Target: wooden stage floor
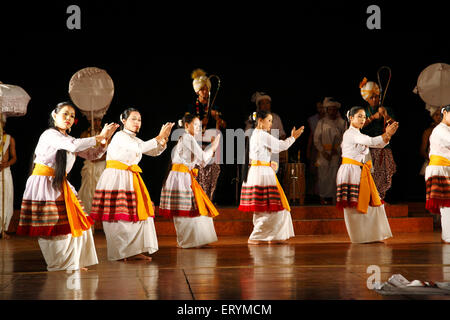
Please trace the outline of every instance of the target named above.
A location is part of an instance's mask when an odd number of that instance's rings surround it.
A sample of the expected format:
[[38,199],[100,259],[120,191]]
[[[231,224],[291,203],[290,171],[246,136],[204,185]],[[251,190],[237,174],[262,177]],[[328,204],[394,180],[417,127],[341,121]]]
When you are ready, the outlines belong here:
[[247,237],[222,237],[209,248],[195,249],[176,249],[176,239],[172,236],[158,236],[160,249],[154,254],[151,262],[136,261],[130,262],[112,262],[106,260],[106,242],[103,232],[95,231],[95,240],[99,263],[87,271],[67,272],[47,272],[36,239],[14,236],[8,240],[0,240],[0,300],[208,300],[326,300],[330,299],[347,300],[359,299],[368,300],[397,299],[450,299],[450,296],[383,296],[367,288],[368,266],[377,264],[381,271],[381,281],[386,281],[392,274],[399,273],[411,280],[450,281],[450,245],[441,243],[439,231],[428,233],[400,233],[384,243],[362,244],[351,244],[346,234],[309,236],[297,236],[284,245],[246,245]]

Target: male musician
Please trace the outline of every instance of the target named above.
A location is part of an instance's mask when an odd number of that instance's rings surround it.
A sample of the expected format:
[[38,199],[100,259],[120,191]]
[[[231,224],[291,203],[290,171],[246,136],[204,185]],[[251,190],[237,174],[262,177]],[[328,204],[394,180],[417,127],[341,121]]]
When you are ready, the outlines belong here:
[[[394,120],[392,109],[385,106],[380,106],[380,90],[377,84],[364,78],[360,85],[361,94],[364,100],[368,102],[368,104],[365,108],[366,116],[366,121],[361,131],[363,133],[372,137],[378,136],[384,133],[386,125]],[[391,144],[387,144],[385,148],[370,148],[370,154],[372,161],[374,173],[372,175],[381,199],[385,198],[386,192],[390,189],[392,182],[392,177],[396,170],[396,164],[394,160],[391,148]]]
[[[204,132],[207,130],[216,129],[217,133],[215,135],[220,134],[220,130],[226,128],[226,122],[222,119],[219,107],[214,104],[211,108],[210,112],[208,112],[208,107],[209,95],[211,88],[211,82],[202,69],[197,69],[192,72],[193,84],[193,89],[197,96],[196,101],[193,105],[189,105],[187,112],[198,115],[202,122],[202,128]],[[220,149],[218,149],[212,163],[210,163],[203,168],[199,167],[197,179],[205,192],[212,201],[216,187],[218,178],[220,174]],[[202,147],[204,148],[211,143],[211,135],[207,133],[203,136]]]
[[[0,141],[0,239],[3,233],[5,239],[9,239],[11,237],[5,232],[8,230],[11,219],[13,215],[14,208],[14,198],[13,181],[10,166],[17,162],[17,158],[15,145],[15,141],[13,137],[3,132],[3,136]],[[3,114],[1,118],[3,128],[6,123],[6,118]],[[4,198],[4,205],[1,204]],[[3,231],[3,225],[4,224],[5,228]]]
[[[280,139],[285,139],[286,135],[281,119],[279,115],[271,111],[271,97],[263,92],[255,92],[252,96],[251,101],[256,104],[256,110],[262,110],[271,112],[272,116],[272,121],[271,134],[275,136]],[[252,127],[252,123],[246,121],[246,130]]]

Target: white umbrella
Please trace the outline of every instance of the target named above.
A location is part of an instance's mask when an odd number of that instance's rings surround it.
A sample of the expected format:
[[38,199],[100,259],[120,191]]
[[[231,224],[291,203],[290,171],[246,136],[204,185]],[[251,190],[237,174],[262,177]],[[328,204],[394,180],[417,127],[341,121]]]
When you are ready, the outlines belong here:
[[444,106],[450,104],[450,65],[443,63],[437,63],[429,65],[420,74],[417,81],[417,85],[413,92],[420,94],[419,95],[426,104],[433,106]]
[[[0,81],[0,117],[21,116],[25,115],[27,111],[27,107],[29,102],[31,98],[24,89],[16,85],[4,84]],[[2,194],[1,221],[0,221],[2,229],[2,239],[4,239],[5,227],[4,202],[4,172],[2,169]],[[1,158],[3,161],[3,124],[0,120],[0,152]]]

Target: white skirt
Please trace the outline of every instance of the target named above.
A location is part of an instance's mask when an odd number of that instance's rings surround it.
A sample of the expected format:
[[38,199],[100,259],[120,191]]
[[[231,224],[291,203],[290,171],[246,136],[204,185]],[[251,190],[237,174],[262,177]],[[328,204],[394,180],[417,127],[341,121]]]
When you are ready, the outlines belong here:
[[352,243],[364,243],[384,240],[393,236],[392,235],[388,220],[385,211],[384,205],[377,207],[369,206],[367,213],[360,213],[354,208],[344,208],[344,217],[347,230]]
[[450,243],[450,207],[442,207],[440,208],[441,214],[441,225],[442,231],[441,236],[442,240],[448,243]]
[[290,212],[286,210],[281,210],[283,211],[268,213],[254,213],[253,218],[254,229],[249,238],[250,240],[265,241],[274,241],[278,240],[283,241],[295,236],[294,231],[292,220]]
[[80,237],[74,237],[70,234],[61,236],[49,237],[39,237],[38,242],[47,265],[47,271],[73,270],[77,270],[81,268],[96,264],[98,264],[98,261],[91,229],[84,231]]
[[218,240],[214,227],[213,218],[205,216],[189,217],[179,217],[173,216],[174,225],[176,230],[178,247],[185,248],[197,247],[208,244],[214,242]]
[[146,220],[133,222],[121,220],[112,222],[103,221],[103,228],[107,242],[107,256],[110,261],[120,260],[126,258],[145,252],[152,254],[158,250],[158,243],[153,218],[147,218]]
[[[9,227],[10,222],[13,215],[14,207],[14,197],[13,182],[10,167],[8,167],[3,170],[4,180],[4,184],[2,181],[2,174],[0,170],[0,232],[2,232],[3,222],[4,222],[5,227],[5,231],[7,231]],[[2,194],[2,185],[5,189],[4,198],[4,204],[3,221],[2,220],[2,203],[3,199]]]

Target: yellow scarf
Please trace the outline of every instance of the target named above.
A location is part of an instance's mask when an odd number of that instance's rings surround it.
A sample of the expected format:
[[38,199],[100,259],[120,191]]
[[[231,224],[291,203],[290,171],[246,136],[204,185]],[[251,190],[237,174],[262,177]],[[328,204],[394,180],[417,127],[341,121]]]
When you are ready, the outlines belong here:
[[450,166],[450,160],[444,157],[436,155],[430,155],[430,160],[429,165],[446,166]]
[[348,164],[357,165],[362,167],[360,180],[358,201],[357,210],[362,213],[367,213],[368,208],[369,204],[372,206],[379,206],[382,204],[375,184],[372,176],[370,170],[373,162],[369,161],[364,164],[355,160],[349,158],[343,157],[342,160],[342,164]]
[[195,178],[198,173],[197,169],[190,170],[186,165],[182,164],[173,164],[171,170],[173,171],[189,173],[191,176],[191,187],[193,191],[196,203],[199,210],[199,214],[205,216],[210,216],[214,217],[220,214],[219,213],[198,182]]
[[[288,201],[282,188],[275,173],[274,171],[274,174],[276,179],[278,191],[279,192],[283,208],[287,210],[287,211],[291,211]],[[261,161],[257,160],[252,160],[251,163],[252,166],[271,166],[270,163],[270,162]]]
[[145,220],[150,217],[154,217],[154,212],[151,199],[147,189],[142,178],[140,174],[142,172],[141,168],[137,165],[128,166],[128,165],[116,160],[107,160],[106,168],[110,168],[122,170],[127,170],[132,172],[133,176],[133,187],[135,192],[137,203],[137,211],[139,220]]
[[[78,237],[82,235],[82,231],[88,230],[92,224],[89,220],[90,218],[85,215],[81,206],[77,198],[72,190],[69,185],[66,178],[64,178],[63,185],[63,192],[68,219],[71,230],[72,237]],[[54,169],[42,164],[36,163],[33,171],[31,175],[48,176],[54,176]]]

